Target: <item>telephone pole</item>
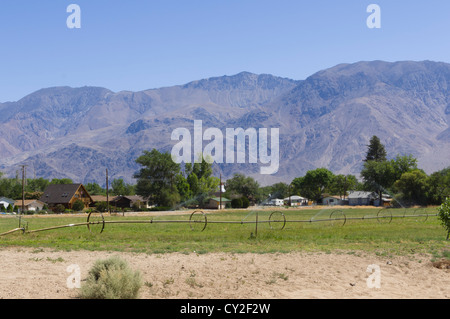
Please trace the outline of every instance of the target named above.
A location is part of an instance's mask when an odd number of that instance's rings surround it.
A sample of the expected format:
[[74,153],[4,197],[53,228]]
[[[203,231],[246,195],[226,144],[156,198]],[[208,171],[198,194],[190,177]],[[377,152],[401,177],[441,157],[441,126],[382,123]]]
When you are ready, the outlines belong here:
[[22,169],[22,206],[21,213],[22,215],[25,210],[25,203],[24,205],[25,199],[25,194],[24,190],[25,184],[25,179],[26,169],[27,165],[20,165]]
[[106,189],[107,205],[107,212],[110,213],[109,204],[109,186],[108,173],[108,169],[106,169]]

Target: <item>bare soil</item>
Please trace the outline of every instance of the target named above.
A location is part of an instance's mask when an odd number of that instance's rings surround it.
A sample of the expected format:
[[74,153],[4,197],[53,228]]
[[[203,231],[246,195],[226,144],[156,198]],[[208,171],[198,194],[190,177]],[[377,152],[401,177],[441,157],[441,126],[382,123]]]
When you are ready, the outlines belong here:
[[[329,254],[325,253],[254,254],[250,253],[242,254],[218,253],[198,254],[194,252],[187,254],[174,253],[168,254],[147,254],[89,251],[56,251],[49,249],[17,248],[0,248],[0,298],[9,299],[67,299],[78,298],[79,288],[68,288],[67,279],[71,274],[67,268],[72,265],[78,265],[81,272],[81,285],[86,277],[89,269],[96,260],[118,255],[127,260],[132,268],[141,272],[144,283],[140,291],[140,298],[148,299],[193,298],[283,299],[338,298],[394,298],[398,299],[409,298],[446,299],[450,297],[450,269],[433,265],[430,256],[419,255],[384,257],[362,253],[337,252]],[[380,288],[374,287],[376,273],[373,271],[378,267],[380,277]]]

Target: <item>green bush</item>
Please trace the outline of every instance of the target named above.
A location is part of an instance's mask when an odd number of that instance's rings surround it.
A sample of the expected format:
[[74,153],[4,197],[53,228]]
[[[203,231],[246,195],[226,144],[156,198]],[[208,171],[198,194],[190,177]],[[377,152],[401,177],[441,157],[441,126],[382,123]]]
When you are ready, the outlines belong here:
[[231,204],[232,208],[242,208],[242,199],[240,198],[234,198],[236,199],[232,199]]
[[97,210],[97,211],[102,212],[106,212],[108,208],[108,203],[105,201],[101,201],[103,202],[97,202],[95,205],[95,206]]
[[56,213],[63,213],[65,210],[65,206],[61,204],[59,204],[57,205],[53,208],[53,211]]
[[85,205],[84,205],[83,201],[79,200],[78,198],[73,204],[73,206],[72,207],[74,211],[82,211],[84,209]]
[[242,202],[242,208],[248,208],[249,206],[249,200],[248,198],[244,196],[244,197],[241,198]]
[[90,270],[86,282],[81,286],[80,298],[85,299],[134,299],[138,297],[139,290],[142,285],[142,281],[140,273],[137,270],[136,272],[130,269],[126,261],[125,261],[119,257],[112,257],[108,259],[96,261]]
[[446,199],[438,209],[438,213],[439,219],[440,219],[442,224],[447,231],[447,240],[449,240],[450,234],[450,198],[446,198]]

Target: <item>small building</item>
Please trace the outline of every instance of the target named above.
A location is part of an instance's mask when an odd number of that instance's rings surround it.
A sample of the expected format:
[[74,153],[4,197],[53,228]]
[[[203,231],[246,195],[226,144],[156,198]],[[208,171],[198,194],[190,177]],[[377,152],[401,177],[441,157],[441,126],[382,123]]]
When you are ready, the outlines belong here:
[[282,206],[284,205],[284,201],[283,199],[273,198],[275,199],[270,199],[270,204],[273,206]]
[[308,199],[297,195],[292,195],[292,196],[284,198],[284,203],[285,205],[289,205],[289,202],[291,202],[291,206],[303,206],[308,204]]
[[377,206],[390,207],[392,204],[392,200],[393,200],[391,196],[387,194],[382,194],[382,198],[381,205],[378,197],[377,195],[377,199],[374,201],[374,205]]
[[[102,202],[107,202],[108,199],[107,196],[101,195],[91,195],[92,200],[93,200],[95,206],[95,203]],[[112,198],[111,196],[110,198]]]
[[343,202],[339,196],[326,196],[321,199],[322,204],[325,205],[332,206],[339,205],[343,205]]
[[[43,202],[39,200],[33,199],[29,200],[24,200],[24,211],[32,211],[37,212],[43,210],[43,209],[46,204]],[[19,211],[23,210],[22,209],[22,200],[16,200],[15,202],[15,206],[19,207]]]
[[115,208],[132,208],[134,204],[139,205],[140,208],[149,208],[148,203],[148,201],[141,196],[137,195],[120,195],[115,197],[110,200],[110,206]]
[[[206,208],[213,209],[225,209],[227,203],[231,203],[231,200],[223,197],[220,200],[220,197],[212,197],[214,198],[210,198],[208,203],[206,204]],[[221,205],[219,204],[222,203]]]
[[369,205],[374,205],[374,201],[376,200],[378,196],[375,192],[359,191],[354,191],[349,193],[348,198],[349,204],[350,206]]
[[72,209],[75,201],[80,200],[84,203],[85,208],[88,208],[93,202],[91,197],[85,188],[82,184],[50,184],[45,190],[43,194],[39,200],[47,204],[51,208],[55,207],[60,204],[64,206],[67,209]]
[[15,200],[8,198],[4,197],[0,197],[0,209],[4,208],[6,210],[11,205],[13,209],[15,205]]

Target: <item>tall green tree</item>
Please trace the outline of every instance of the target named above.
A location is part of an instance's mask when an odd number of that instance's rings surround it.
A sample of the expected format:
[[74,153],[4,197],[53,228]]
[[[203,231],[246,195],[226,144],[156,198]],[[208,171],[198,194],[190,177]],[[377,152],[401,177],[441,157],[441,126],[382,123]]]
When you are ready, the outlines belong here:
[[87,183],[86,185],[86,189],[89,193],[91,195],[106,195],[106,190],[102,188],[99,184],[94,182],[95,183]]
[[339,174],[341,175],[335,175],[331,183],[330,187],[329,187],[331,192],[340,196],[340,197],[345,199],[347,192],[351,190],[355,190],[358,185],[358,181],[356,177],[353,175],[345,175]]
[[316,168],[318,169],[308,171],[305,176],[296,178],[291,183],[300,194],[302,196],[314,201],[319,201],[322,195],[328,188],[331,184],[334,178],[334,174],[326,168]]
[[117,179],[114,179],[111,184],[112,189],[112,193],[115,195],[133,195],[134,193],[134,186],[130,184],[123,182],[125,181],[121,178]]
[[433,173],[429,176],[428,181],[429,187],[427,191],[427,197],[430,204],[438,205],[442,203],[450,193],[450,167],[441,170]]
[[386,156],[387,154],[384,145],[383,145],[378,137],[374,135],[370,140],[369,142],[368,149],[365,160],[363,161],[367,162],[371,161],[375,161],[379,162],[386,161]]
[[1,176],[0,174],[0,197],[5,197],[13,199],[18,199],[22,198],[22,184],[15,178],[2,178],[3,173]]
[[172,207],[180,201],[180,196],[176,184],[176,177],[180,172],[180,165],[173,161],[170,153],[162,153],[155,149],[151,151],[144,151],[142,155],[136,159],[136,162],[143,167],[133,176],[137,179],[136,190],[136,194],[137,194],[149,199],[149,201],[159,206]]
[[[191,197],[191,201],[201,205],[205,203],[209,196],[217,190],[220,182],[219,178],[212,176],[212,161],[208,161],[202,157],[200,162],[192,164],[187,162],[184,169],[186,177],[186,181],[189,186],[189,193],[188,193]],[[185,186],[183,181],[180,185]]]
[[261,200],[259,183],[251,177],[240,173],[235,173],[232,178],[228,179],[225,184],[225,187],[227,194],[234,195],[239,195],[244,196],[251,201],[255,203]]
[[398,200],[402,201],[408,205],[413,205],[417,204],[422,205],[427,205],[427,189],[429,188],[428,181],[428,176],[421,170],[417,169],[409,172],[405,172],[394,184],[394,187],[399,194]]
[[406,155],[402,156],[397,154],[396,158],[391,160],[391,163],[393,167],[395,176],[394,175],[395,180],[396,180],[400,179],[403,174],[418,169],[417,164],[417,159],[415,158],[411,155]]
[[374,191],[378,193],[379,198],[382,198],[382,193],[392,186],[396,179],[395,169],[394,168],[391,161],[369,161],[364,163],[364,166],[361,172],[361,175],[364,181],[366,188],[370,190]]

